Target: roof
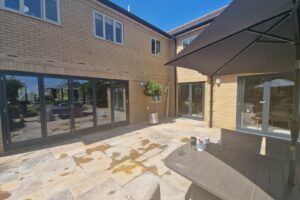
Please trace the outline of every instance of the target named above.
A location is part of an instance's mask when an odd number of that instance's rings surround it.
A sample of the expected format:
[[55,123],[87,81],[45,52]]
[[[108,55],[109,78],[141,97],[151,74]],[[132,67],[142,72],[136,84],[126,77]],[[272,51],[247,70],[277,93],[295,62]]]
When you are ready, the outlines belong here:
[[112,2],[108,0],[97,0],[97,2],[101,3],[110,8],[124,15],[145,26],[162,35],[168,38],[171,38],[171,35],[155,26],[146,21],[139,17],[135,15],[130,12],[129,12],[125,9]]
[[177,36],[195,29],[210,23],[218,16],[222,13],[227,6],[225,6],[210,13],[200,17],[187,23],[176,28],[168,32],[171,35]]

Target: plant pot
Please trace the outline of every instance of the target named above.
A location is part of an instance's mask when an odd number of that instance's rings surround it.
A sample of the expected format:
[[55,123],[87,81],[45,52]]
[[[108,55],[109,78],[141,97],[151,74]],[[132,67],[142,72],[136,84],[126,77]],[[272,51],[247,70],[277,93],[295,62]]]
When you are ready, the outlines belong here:
[[159,122],[158,112],[152,112],[154,113],[149,113],[149,124],[154,125],[158,124]]

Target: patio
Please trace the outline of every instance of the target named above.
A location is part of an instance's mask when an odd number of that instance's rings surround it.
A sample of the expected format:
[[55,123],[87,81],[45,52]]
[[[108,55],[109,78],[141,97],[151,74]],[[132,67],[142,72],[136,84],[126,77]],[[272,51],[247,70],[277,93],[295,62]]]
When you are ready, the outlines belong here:
[[[67,140],[58,143],[47,145],[34,147],[30,149],[21,150],[10,155],[3,155],[0,159],[0,199],[110,199],[142,199],[147,192],[147,187],[142,186],[149,185],[154,182],[159,182],[162,198],[170,200],[175,199],[184,199],[186,193],[192,182],[171,171],[164,165],[163,161],[170,153],[180,146],[186,143],[191,136],[209,136],[213,142],[217,143],[220,137],[220,130],[216,129],[206,129],[199,121],[188,119],[165,119],[162,124],[155,126],[149,126],[145,123],[123,127],[98,133]],[[109,136],[113,138],[106,139]]]

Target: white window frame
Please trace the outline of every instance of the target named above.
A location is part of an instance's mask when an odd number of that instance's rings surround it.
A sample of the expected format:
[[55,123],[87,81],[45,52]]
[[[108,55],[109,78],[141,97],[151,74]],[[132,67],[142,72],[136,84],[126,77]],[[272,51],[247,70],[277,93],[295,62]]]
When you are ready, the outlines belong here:
[[0,0],[0,9],[1,9],[16,13],[29,17],[40,20],[48,22],[53,24],[60,25],[61,25],[61,0],[57,0],[57,14],[58,20],[57,22],[46,18],[46,13],[45,0],[41,0],[41,17],[39,17],[28,15],[24,13],[24,0],[20,0],[20,6],[19,4],[20,9],[18,10],[13,9],[5,7],[5,0]]
[[[121,21],[117,20],[114,18],[108,15],[106,15],[98,11],[94,10],[93,13],[92,20],[93,26],[93,33],[94,37],[113,43],[113,44],[124,45],[124,25]],[[113,21],[113,41],[107,40],[106,37],[105,23],[105,19],[106,17],[112,19]],[[103,37],[97,35],[96,32],[96,14],[101,15],[103,18],[103,22],[102,27],[103,25]],[[122,43],[116,42],[116,23],[120,23],[122,28],[121,31],[121,37]]]
[[[152,55],[156,56],[160,56],[161,53],[161,41],[157,39],[152,37],[150,40],[151,53]],[[155,53],[153,55],[152,49],[152,40],[156,41],[155,42],[154,45],[155,43],[155,48],[154,46],[155,50]],[[157,48],[156,44],[157,46],[157,41],[159,41],[160,43],[160,50],[158,54],[157,52]]]

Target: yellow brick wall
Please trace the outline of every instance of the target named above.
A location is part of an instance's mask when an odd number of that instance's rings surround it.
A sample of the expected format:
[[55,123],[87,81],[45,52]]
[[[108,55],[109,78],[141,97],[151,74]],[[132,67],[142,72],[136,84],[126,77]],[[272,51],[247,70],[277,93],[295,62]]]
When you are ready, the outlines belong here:
[[214,86],[213,93],[214,97],[213,104],[213,126],[219,128],[224,128],[233,130],[236,129],[236,124],[237,102],[237,86],[238,88],[237,76],[225,76],[221,77],[216,77],[221,79],[221,83],[218,87],[215,83]]
[[[207,77],[198,72],[199,71],[183,68],[181,67],[177,67],[177,79],[178,83],[195,82],[203,82],[207,81]],[[176,52],[179,53],[183,48],[183,40],[190,37],[199,35],[204,29],[205,31],[205,27],[200,27],[202,28],[196,29],[194,30],[185,34],[176,37],[177,43]]]
[[[175,111],[175,68],[163,65],[171,58],[171,49],[172,41],[142,25],[92,0],[61,0],[61,25],[57,25],[30,17],[0,9],[0,70],[8,70],[78,76],[129,80],[130,123],[134,123],[146,120],[148,115],[147,106],[153,106],[151,101],[143,95],[143,90],[140,84],[141,81],[145,81],[152,80],[160,83],[164,86],[170,86],[170,115],[174,115]],[[122,22],[124,27],[124,45],[119,45],[93,37],[93,10],[97,10]],[[155,56],[151,55],[151,45],[150,41],[153,36],[161,41],[161,52],[160,56]],[[166,94],[164,93],[162,97],[162,101],[157,106],[160,116],[164,116],[166,108]],[[11,57],[7,55],[14,55],[18,57]]]

